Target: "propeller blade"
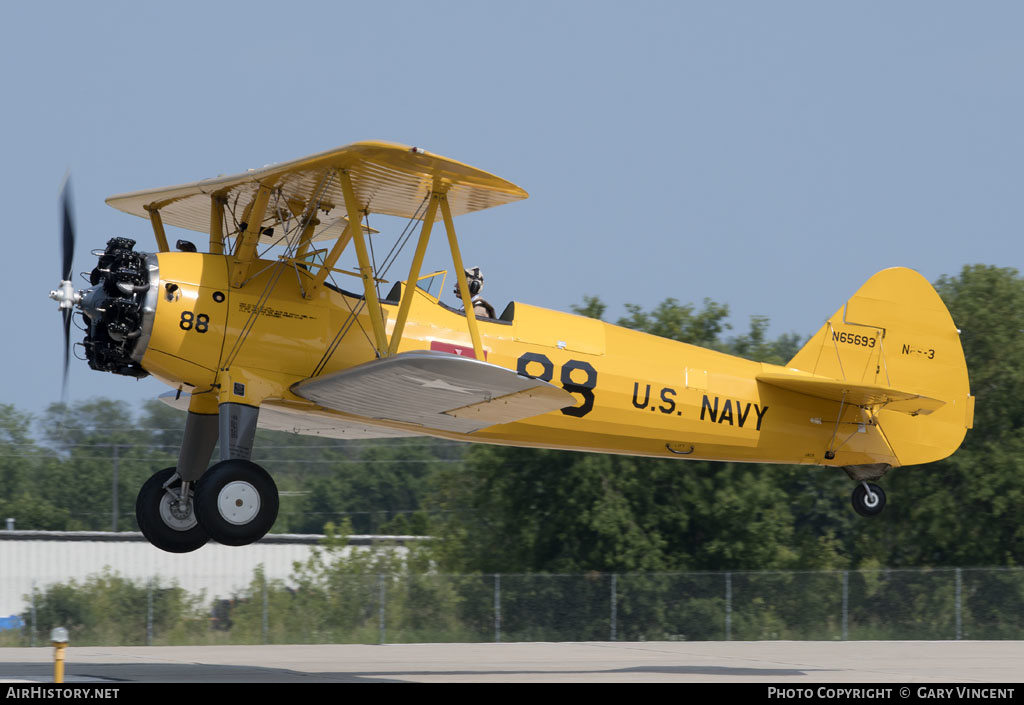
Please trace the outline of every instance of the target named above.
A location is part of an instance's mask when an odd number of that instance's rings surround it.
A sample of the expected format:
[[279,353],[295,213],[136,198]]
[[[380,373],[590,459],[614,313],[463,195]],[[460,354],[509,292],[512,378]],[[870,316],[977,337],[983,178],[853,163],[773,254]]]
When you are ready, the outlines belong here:
[[73,312],[66,309],[62,311],[63,315],[64,341],[64,360],[61,399],[62,404],[66,404],[67,398],[68,380],[70,353],[70,330]]
[[[75,232],[70,173],[65,178],[60,190],[60,205],[62,226],[61,239],[61,247],[62,267],[61,272],[62,282],[70,282],[72,272],[75,243]],[[73,313],[73,308],[62,308],[63,324],[64,359],[62,381],[61,402],[66,405],[67,399],[69,366],[70,358],[70,331]],[[62,290],[68,285],[62,283]]]
[[66,281],[71,279],[72,264],[75,244],[75,232],[73,216],[70,175],[65,180],[61,190],[62,230],[62,257],[63,261],[62,274],[62,280]]

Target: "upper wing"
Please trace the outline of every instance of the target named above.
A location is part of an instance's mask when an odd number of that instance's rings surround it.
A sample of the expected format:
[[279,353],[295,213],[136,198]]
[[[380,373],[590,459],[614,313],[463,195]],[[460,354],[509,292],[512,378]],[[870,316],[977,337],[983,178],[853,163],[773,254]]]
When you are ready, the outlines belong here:
[[570,393],[547,382],[522,376],[510,370],[471,358],[431,351],[413,351],[377,360],[325,376],[306,379],[293,385],[292,392],[327,408],[366,418],[407,423],[431,429],[462,433],[469,433],[491,425],[507,423],[574,405],[577,401]]
[[360,142],[300,159],[273,165],[232,176],[214,178],[177,186],[135,192],[112,196],[106,202],[119,210],[148,219],[150,210],[158,210],[165,224],[205,233],[210,231],[211,196],[222,198],[240,221],[243,208],[253,201],[260,185],[274,189],[274,197],[261,225],[266,226],[278,221],[282,213],[299,214],[311,203],[317,203],[320,223],[312,239],[316,241],[335,239],[341,235],[346,225],[344,198],[339,180],[334,175],[337,169],[348,170],[361,211],[409,218],[425,216],[424,200],[431,191],[445,190],[453,217],[526,198],[528,194],[515,184],[460,162],[404,145],[374,141]]

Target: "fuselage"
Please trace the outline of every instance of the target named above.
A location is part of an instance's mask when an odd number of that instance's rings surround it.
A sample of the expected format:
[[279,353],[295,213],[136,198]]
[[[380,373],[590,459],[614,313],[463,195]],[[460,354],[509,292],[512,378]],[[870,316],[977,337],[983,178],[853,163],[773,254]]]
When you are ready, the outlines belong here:
[[[178,392],[163,397],[188,412],[176,465],[154,473],[138,493],[135,518],[148,541],[169,552],[193,552],[211,539],[226,545],[250,545],[273,527],[280,497],[271,475],[251,459],[258,427],[339,438],[426,435],[475,442],[668,458],[841,466],[858,484],[851,498],[856,512],[873,517],[885,507],[885,492],[874,483],[892,467],[940,460],[954,451],[973,422],[973,402],[959,333],[935,289],[915,271],[897,267],[877,272],[831,316],[785,367],[763,364],[575,315],[514,302],[495,319],[451,308],[417,286],[421,273],[432,232],[444,226],[459,298],[468,304],[474,293],[458,244],[453,218],[528,197],[519,186],[473,167],[405,144],[363,142],[237,175],[113,196],[107,203],[151,222],[159,254],[136,253],[131,239],[111,238],[89,277],[92,287],[77,292],[70,280],[75,237],[67,188],[63,193],[63,279],[50,295],[63,313],[66,361],[72,315],[80,312],[86,325],[85,354],[92,369],[136,377],[153,375]],[[385,284],[367,240],[369,213],[408,219],[395,252],[420,228],[408,270],[409,286]],[[208,255],[182,240],[171,253],[164,224],[210,234]],[[348,247],[357,262],[357,274],[337,268]],[[264,245],[282,253],[272,261],[257,255]],[[354,293],[345,290],[343,274],[355,274]]]
[[[898,464],[885,440],[861,409],[849,407],[839,421],[834,404],[756,382],[755,376],[763,371],[783,369],[574,315],[516,303],[505,320],[477,319],[487,362],[562,386],[579,401],[573,406],[513,423],[492,426],[470,434],[455,434],[384,421],[374,423],[404,430],[468,441],[662,457],[834,465],[881,463]],[[303,270],[272,261],[257,261],[251,270],[258,273],[240,289],[229,288],[227,258],[219,255],[175,252],[151,255],[154,312],[134,357],[144,369],[171,386],[191,393],[194,400],[207,399],[209,414],[223,401],[257,405],[270,401],[298,412],[330,413],[289,391],[297,381],[353,367],[376,358],[364,298],[332,287],[320,287],[307,299],[311,279]],[[441,304],[431,295],[417,288],[399,351],[432,350],[474,355],[464,314]],[[390,336],[398,306],[398,293],[382,297],[381,307]],[[823,456],[839,429],[845,442],[834,459]]]

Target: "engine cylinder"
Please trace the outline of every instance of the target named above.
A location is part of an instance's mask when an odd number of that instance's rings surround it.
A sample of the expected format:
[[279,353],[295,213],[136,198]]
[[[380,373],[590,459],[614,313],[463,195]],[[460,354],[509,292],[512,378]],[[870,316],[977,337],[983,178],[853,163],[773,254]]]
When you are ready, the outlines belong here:
[[147,254],[134,251],[135,240],[117,237],[110,239],[90,277],[93,287],[84,293],[81,307],[87,330],[84,345],[88,362],[92,369],[140,378],[148,375],[137,360],[142,357],[137,348],[143,335],[147,295],[151,287]]

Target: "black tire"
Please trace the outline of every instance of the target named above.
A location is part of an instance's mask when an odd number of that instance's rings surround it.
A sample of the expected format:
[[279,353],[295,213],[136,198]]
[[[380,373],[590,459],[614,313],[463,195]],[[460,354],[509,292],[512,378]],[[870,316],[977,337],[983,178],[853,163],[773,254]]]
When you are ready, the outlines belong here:
[[[205,545],[210,538],[196,520],[194,512],[194,502],[192,502],[187,515],[177,517],[172,513],[171,496],[162,486],[177,470],[173,466],[159,471],[151,476],[143,485],[137,497],[136,508],[136,519],[142,533],[151,544],[162,550],[173,553],[185,553],[193,551]],[[169,486],[175,489],[180,488],[181,482],[180,477]]]
[[224,545],[239,546],[250,544],[262,538],[275,523],[279,507],[279,497],[275,483],[268,473],[258,465],[248,460],[234,459],[220,462],[209,469],[196,484],[195,495],[195,512],[200,525],[212,539]]
[[851,501],[856,512],[862,516],[869,517],[876,516],[882,512],[886,504],[886,496],[881,487],[872,483],[867,483],[867,486],[875,496],[874,502],[869,496],[868,490],[863,483],[857,485],[853,491]]

